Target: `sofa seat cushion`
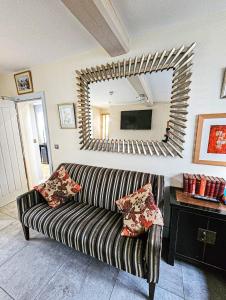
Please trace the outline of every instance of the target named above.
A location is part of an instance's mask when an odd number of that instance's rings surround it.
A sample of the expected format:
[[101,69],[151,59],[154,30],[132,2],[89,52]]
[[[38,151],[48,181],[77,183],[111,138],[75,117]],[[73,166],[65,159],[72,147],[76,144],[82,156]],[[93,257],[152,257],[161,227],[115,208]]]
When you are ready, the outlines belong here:
[[54,210],[44,203],[38,204],[24,212],[22,216],[22,221],[25,225],[34,229],[62,243],[82,252],[92,256],[102,261],[140,277],[145,277],[144,259],[143,259],[145,250],[146,240],[145,236],[135,238],[125,237],[121,236],[121,230],[123,223],[121,214],[102,208],[97,207],[84,203],[71,201],[63,206]]

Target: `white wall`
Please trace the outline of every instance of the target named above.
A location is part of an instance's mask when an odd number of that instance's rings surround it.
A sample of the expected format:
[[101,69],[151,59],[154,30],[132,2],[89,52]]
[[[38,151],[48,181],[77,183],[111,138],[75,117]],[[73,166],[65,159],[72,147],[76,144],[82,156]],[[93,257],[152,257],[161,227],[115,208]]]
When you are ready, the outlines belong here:
[[[110,167],[137,170],[166,175],[167,179],[171,178],[171,183],[176,184],[181,184],[182,178],[180,174],[183,172],[195,172],[226,177],[226,168],[220,167],[192,164],[192,158],[194,139],[196,118],[198,114],[207,113],[215,113],[226,112],[226,100],[220,100],[220,93],[221,85],[223,74],[223,70],[226,66],[226,13],[212,17],[208,20],[204,19],[198,22],[186,24],[177,24],[177,26],[164,28],[154,29],[146,35],[139,39],[132,41],[132,51],[120,59],[138,54],[147,53],[179,46],[182,44],[189,45],[196,40],[197,44],[195,52],[191,90],[191,95],[187,125],[184,158],[164,158],[117,154],[101,152],[83,151],[79,150],[78,130],[66,130],[60,129],[57,107],[57,103],[76,101],[75,70],[117,60],[118,58],[112,59],[101,49],[70,58],[66,60],[46,65],[31,68],[35,91],[45,91],[50,129],[50,134],[53,153],[53,160],[55,167],[63,161],[82,163]],[[13,76],[14,75],[10,74],[0,78],[0,91],[6,95],[15,95],[16,91]],[[54,150],[53,144],[60,144],[60,150]]]
[[[107,113],[110,115],[109,128],[109,139],[113,139],[140,140],[146,141],[147,140],[159,140],[163,139],[166,132],[167,122],[169,118],[169,111],[170,103],[163,102],[159,102],[152,105],[154,106],[148,107],[145,105],[140,104],[136,104],[114,105],[107,108],[103,109],[98,113]],[[138,110],[143,110],[146,109],[152,109],[152,115],[151,130],[120,130],[121,118],[121,111]],[[96,129],[98,125],[99,118],[96,116],[94,119],[95,133],[94,137],[100,138],[100,133],[99,136]]]
[[96,138],[100,139],[101,137],[101,115],[102,111],[101,110],[99,107],[92,106],[91,110],[92,110],[91,118],[92,122],[92,133],[94,138]]

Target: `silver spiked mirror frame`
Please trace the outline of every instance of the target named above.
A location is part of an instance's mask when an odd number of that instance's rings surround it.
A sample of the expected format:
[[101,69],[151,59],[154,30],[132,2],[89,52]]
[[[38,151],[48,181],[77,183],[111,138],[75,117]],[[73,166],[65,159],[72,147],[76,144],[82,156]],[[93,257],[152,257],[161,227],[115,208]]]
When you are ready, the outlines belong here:
[[[78,124],[81,149],[88,150],[136,154],[164,156],[177,156],[182,157],[183,147],[185,140],[185,132],[188,110],[187,112],[191,80],[191,74],[192,60],[194,55],[193,50],[196,44],[194,42],[191,46],[187,47],[183,45],[177,49],[174,48],[169,51],[157,52],[153,54],[143,55],[140,57],[131,58],[121,61],[109,63],[99,66],[88,68],[84,70],[76,71],[77,76],[78,110]],[[171,94],[169,122],[169,128],[167,141],[146,141],[113,139],[109,140],[101,139],[96,139],[92,137],[91,111],[91,107],[89,95],[89,85],[96,82],[149,73],[173,69],[172,89]]]

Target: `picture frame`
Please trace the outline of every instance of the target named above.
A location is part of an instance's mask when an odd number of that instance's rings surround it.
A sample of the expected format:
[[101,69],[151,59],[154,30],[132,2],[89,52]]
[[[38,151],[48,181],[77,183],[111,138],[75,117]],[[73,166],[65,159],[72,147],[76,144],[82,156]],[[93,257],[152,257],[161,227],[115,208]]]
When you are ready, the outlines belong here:
[[221,92],[221,96],[219,97],[224,98],[226,98],[226,70],[225,68],[224,72],[222,85]]
[[18,95],[26,94],[28,93],[32,93],[33,91],[33,85],[31,71],[25,71],[18,73],[14,74],[14,77],[17,90]]
[[76,112],[76,108],[74,103],[61,103],[63,104],[58,104],[58,108],[60,121],[60,125],[61,129],[74,129],[77,127]]
[[219,113],[215,114],[203,114],[198,116],[197,125],[195,145],[194,149],[193,162],[198,164],[202,164],[220,166],[226,166],[226,113]]

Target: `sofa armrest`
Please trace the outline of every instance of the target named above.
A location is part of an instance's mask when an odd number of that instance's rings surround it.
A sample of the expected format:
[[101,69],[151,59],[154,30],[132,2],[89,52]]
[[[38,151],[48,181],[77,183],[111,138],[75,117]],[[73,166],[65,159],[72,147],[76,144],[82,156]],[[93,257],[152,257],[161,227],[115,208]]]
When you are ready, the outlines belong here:
[[160,175],[154,175],[154,179],[152,187],[152,191],[157,205],[162,208],[163,208],[164,204],[164,192],[165,188],[164,183],[164,176]]
[[145,254],[145,258],[147,270],[147,280],[148,282],[157,283],[159,278],[159,272],[161,255],[162,245],[162,237],[163,227],[159,225],[153,225],[148,231],[147,241],[146,245]]
[[22,215],[25,211],[34,206],[40,203],[43,203],[44,201],[41,195],[35,190],[32,190],[30,191],[19,196],[18,196],[16,200],[17,200],[18,215],[20,222],[22,219]]

